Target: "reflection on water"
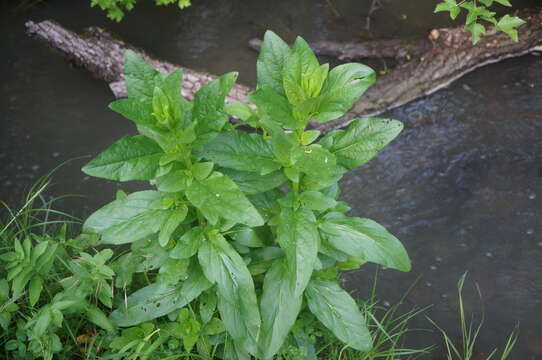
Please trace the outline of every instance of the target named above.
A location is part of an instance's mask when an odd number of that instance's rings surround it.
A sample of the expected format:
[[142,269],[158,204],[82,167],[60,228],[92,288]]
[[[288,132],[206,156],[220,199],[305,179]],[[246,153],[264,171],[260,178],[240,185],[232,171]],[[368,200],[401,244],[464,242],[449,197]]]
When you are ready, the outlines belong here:
[[[542,359],[542,99],[542,57],[527,56],[477,70],[449,88],[386,114],[407,123],[403,134],[370,163],[348,175],[343,181],[343,197],[352,204],[354,215],[370,217],[389,227],[406,245],[413,260],[413,272],[405,274],[389,270],[381,272],[378,290],[383,301],[392,301],[400,297],[415,279],[421,277],[406,300],[421,306],[434,303],[429,315],[440,324],[453,330],[456,323],[456,282],[464,271],[470,271],[469,279],[479,283],[486,307],[486,326],[482,336],[481,348],[488,348],[503,340],[518,319],[521,323],[521,337],[514,359]],[[128,41],[168,60],[218,74],[234,70],[240,71],[242,83],[254,84],[256,55],[246,48],[247,41],[269,27],[291,41],[298,33],[309,40],[328,39],[350,40],[364,36],[365,17],[370,1],[346,0],[337,1],[277,0],[270,9],[263,1],[201,0],[183,12],[141,4],[120,24],[110,23],[99,11],[88,9],[86,1],[48,0],[27,14],[14,14],[5,7],[1,13],[2,47],[0,98],[0,198],[13,206],[36,177],[68,159],[98,152],[120,137],[134,132],[132,125],[105,108],[113,98],[105,83],[93,79],[86,73],[68,66],[45,46],[24,37],[23,21],[52,18],[69,27],[79,30],[90,25],[106,26]],[[371,29],[375,38],[426,34],[427,29],[448,23],[445,16],[430,16],[434,2],[429,0],[407,1],[388,1],[375,15]],[[78,215],[84,215],[112,198],[117,187],[114,183],[86,177],[79,169],[84,160],[77,160],[57,172],[52,190],[54,194],[79,193],[90,197],[63,204]],[[345,276],[349,288],[364,296],[371,285],[374,267],[368,266]],[[466,288],[467,309],[474,311],[480,309],[473,286]],[[122,184],[129,192],[141,184]],[[427,328],[429,324],[421,319],[418,325]]]

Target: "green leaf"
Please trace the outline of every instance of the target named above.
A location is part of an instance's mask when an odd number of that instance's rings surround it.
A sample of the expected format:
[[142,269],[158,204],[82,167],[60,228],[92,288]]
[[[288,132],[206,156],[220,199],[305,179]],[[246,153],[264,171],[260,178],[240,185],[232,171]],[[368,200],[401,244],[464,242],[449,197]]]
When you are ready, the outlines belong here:
[[369,87],[375,82],[376,76],[375,71],[364,65],[356,63],[348,63],[336,67],[330,71],[319,95],[320,102],[317,115],[313,118],[320,122],[324,122],[336,119],[345,114]]
[[127,50],[124,54],[124,67],[125,81],[128,97],[144,103],[151,103],[152,101],[155,84],[155,78],[159,73],[138,54],[131,50]]
[[223,167],[244,171],[256,172],[265,175],[278,169],[282,166],[275,161],[272,149],[271,143],[258,134],[252,134],[242,131],[222,132],[205,146],[205,150],[201,152],[202,156],[214,162]]
[[310,211],[302,208],[294,210],[285,207],[282,211],[278,219],[277,236],[276,240],[285,253],[292,280],[292,284],[295,296],[298,296],[302,294],[311,276],[317,257],[319,242],[318,232],[316,227],[314,214]]
[[83,231],[97,233],[102,235],[101,242],[108,244],[120,244],[134,242],[143,239],[152,234],[157,233],[168,218],[170,214],[168,210],[163,210],[162,203],[162,196],[161,192],[148,190],[133,193],[122,199],[116,200],[96,211],[86,220],[83,226]]
[[[295,166],[304,173],[310,176],[318,179],[323,182],[333,178],[336,173],[336,157],[326,149],[318,144],[314,144],[301,148],[296,148],[293,156],[295,160]],[[327,184],[328,186],[332,184]]]
[[326,196],[320,192],[316,191],[305,191],[300,195],[299,199],[304,207],[312,210],[323,211],[334,207],[337,203],[335,199]]
[[234,72],[230,72],[210,82],[197,91],[194,98],[194,103],[192,115],[193,121],[197,121],[196,133],[200,135],[215,131],[220,131],[229,119],[223,110],[225,99],[237,79],[238,74]]
[[285,94],[283,89],[282,82],[284,64],[290,54],[289,46],[278,36],[270,30],[266,31],[257,62],[257,70],[258,88],[264,86],[268,86],[281,95]]
[[237,102],[233,102],[225,105],[224,108],[225,111],[228,115],[236,117],[243,121],[248,121],[252,116],[256,116],[254,110],[248,105],[243,103]]
[[456,0],[446,0],[442,2],[437,4],[435,9],[434,12],[438,12],[447,11],[450,13],[450,18],[455,19],[460,12],[460,7],[456,4]]
[[302,296],[296,296],[292,289],[291,279],[286,262],[282,258],[273,262],[273,264],[266,274],[263,284],[263,292],[260,305],[262,320],[262,324],[259,342],[259,356],[263,359],[270,359],[278,352],[296,320],[301,308]]
[[353,298],[334,281],[318,279],[314,279],[309,282],[305,295],[310,310],[318,319],[323,324],[340,340],[349,346],[357,350],[366,352],[371,350],[372,346],[372,339],[362,314]]
[[206,178],[210,175],[212,171],[214,166],[214,162],[200,162],[200,163],[193,164],[191,169],[192,173],[197,180],[202,180]]
[[498,22],[496,26],[497,29],[502,31],[510,36],[514,41],[518,42],[518,33],[515,28],[525,23],[525,21],[520,18],[515,16],[513,17],[507,14],[501,18]]
[[266,245],[261,235],[261,231],[257,231],[264,228],[257,228],[241,227],[238,229],[236,229],[232,235],[233,239],[239,244],[243,246],[254,248],[258,248],[266,246]]
[[174,170],[165,175],[161,176],[156,179],[156,184],[158,189],[163,192],[178,192],[183,191],[187,188],[191,181],[191,175],[190,171],[183,169],[178,170]]
[[316,130],[310,130],[303,132],[301,140],[302,145],[308,145],[310,144],[318,138],[320,134],[320,131]]
[[170,252],[169,256],[174,259],[186,259],[196,254],[201,244],[205,240],[204,233],[204,228],[197,226],[192,228],[181,237],[174,248]]
[[188,209],[186,205],[180,205],[177,209],[170,211],[168,218],[163,225],[160,230],[159,237],[159,244],[164,247],[169,243],[171,236],[180,224],[187,216]]
[[234,181],[242,192],[250,195],[268,191],[278,187],[287,180],[285,176],[281,171],[277,171],[264,175],[253,172],[238,171],[231,169],[221,169],[220,171]]
[[159,165],[159,160],[163,153],[162,149],[153,141],[144,136],[139,135],[131,137],[125,137],[116,142],[82,168],[83,172],[89,175],[117,181],[140,180],[149,180],[154,178]]
[[267,85],[263,85],[254,92],[249,95],[249,100],[255,104],[258,108],[264,112],[274,121],[289,129],[296,129],[300,127],[300,123],[293,116],[293,112],[292,105],[289,103],[287,98],[269,86]]
[[208,323],[212,319],[216,309],[217,303],[217,297],[215,291],[207,291],[200,296],[199,301],[199,310],[200,316],[203,322],[204,323]]
[[143,103],[132,98],[126,98],[124,99],[120,99],[113,102],[109,106],[110,109],[120,114],[129,120],[133,121],[135,124],[146,127],[153,127],[156,125],[156,121],[152,114],[152,105]]
[[89,321],[90,321],[101,328],[107,331],[114,331],[114,327],[111,321],[107,317],[100,309],[95,306],[86,304],[88,305],[83,308]]
[[475,44],[480,40],[482,34],[485,34],[486,30],[484,26],[480,24],[475,22],[468,23],[470,24],[465,25],[465,29],[469,31],[471,33],[472,37],[472,43]]
[[29,287],[29,302],[30,306],[34,306],[38,301],[40,297],[41,292],[43,288],[43,279],[39,276],[35,276],[30,280]]
[[200,295],[204,291],[210,288],[212,285],[204,276],[198,264],[192,263],[188,271],[189,277],[182,285],[170,285],[162,283],[155,283],[142,288],[130,295],[120,309],[115,310],[111,315],[111,320],[115,325],[123,327],[128,327],[163,316],[175,310],[185,306]]
[[351,256],[362,258],[367,261],[379,264],[402,271],[409,271],[411,268],[410,260],[405,249],[399,240],[380,225],[372,220],[354,217],[339,216],[328,216],[319,226],[322,236],[328,240],[331,245],[337,249],[346,253]]
[[253,355],[257,352],[257,340],[260,327],[260,317],[253,280],[242,258],[221,235],[216,235],[203,244],[198,253],[198,258],[207,279],[217,284],[218,297],[218,308],[222,319],[229,334],[237,344]]
[[211,224],[216,224],[220,218],[230,220],[250,226],[261,226],[264,222],[261,216],[258,212],[232,180],[220,173],[214,172],[210,177],[202,181],[194,181],[186,191],[187,198],[194,206],[198,208]]
[[336,157],[339,164],[350,170],[362,165],[377,155],[378,151],[380,150],[393,140],[403,129],[403,124],[396,120],[377,118],[363,118],[354,120],[349,126],[347,130],[339,130],[329,133],[321,142],[325,142],[328,137],[333,139],[332,145],[328,148]]

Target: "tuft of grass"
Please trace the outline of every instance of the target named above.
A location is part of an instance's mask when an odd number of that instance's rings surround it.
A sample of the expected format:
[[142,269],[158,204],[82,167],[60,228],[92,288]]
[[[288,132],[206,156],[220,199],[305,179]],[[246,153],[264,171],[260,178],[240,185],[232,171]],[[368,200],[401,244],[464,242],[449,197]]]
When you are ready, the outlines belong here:
[[[484,310],[482,304],[482,317],[476,325],[473,315],[467,323],[465,312],[463,298],[463,289],[467,275],[466,271],[458,281],[458,296],[459,302],[458,309],[460,321],[461,337],[461,344],[457,344],[453,341],[445,330],[428,317],[427,318],[442,334],[446,352],[447,360],[472,360],[475,354],[475,346],[484,322]],[[508,337],[499,358],[500,360],[504,360],[508,359],[517,341],[519,333],[519,325],[517,324]],[[492,359],[498,352],[498,348],[494,348],[485,359],[488,360]],[[478,284],[475,284],[481,302],[482,300],[482,295]]]

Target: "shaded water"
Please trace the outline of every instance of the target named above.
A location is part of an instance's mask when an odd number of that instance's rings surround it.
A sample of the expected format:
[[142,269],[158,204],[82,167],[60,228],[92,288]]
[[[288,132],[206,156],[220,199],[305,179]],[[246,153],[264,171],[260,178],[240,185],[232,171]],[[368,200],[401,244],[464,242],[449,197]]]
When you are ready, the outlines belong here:
[[[420,276],[419,281],[407,298],[408,302],[420,305],[435,304],[429,313],[439,324],[454,331],[457,322],[455,283],[464,271],[469,270],[469,279],[479,283],[486,308],[486,325],[480,344],[481,350],[502,342],[517,320],[521,322],[521,338],[513,359],[542,359],[542,165],[542,57],[526,56],[477,70],[451,86],[429,97],[402,107],[385,115],[404,121],[407,127],[402,135],[371,162],[346,177],[343,182],[343,197],[352,204],[354,215],[370,217],[384,224],[404,242],[413,260],[413,272],[405,274],[387,270],[380,273],[379,294],[383,301],[395,301]],[[109,111],[106,106],[113,98],[106,84],[77,69],[72,68],[44,45],[24,37],[24,21],[51,18],[70,28],[78,30],[91,25],[105,26],[129,42],[165,59],[190,67],[218,74],[233,70],[240,71],[240,82],[254,84],[256,54],[246,48],[247,40],[270,28],[291,41],[297,33],[309,40],[328,39],[348,40],[364,36],[365,18],[370,1],[309,1],[275,0],[271,8],[264,1],[200,0],[184,12],[141,4],[119,24],[110,23],[99,10],[88,8],[86,1],[49,0],[27,13],[14,13],[4,2],[0,21],[2,58],[0,64],[3,80],[0,86],[0,199],[14,206],[37,176],[68,159],[99,152],[119,137],[135,132],[130,123]],[[431,28],[448,24],[445,16],[432,15],[433,0],[386,1],[371,22],[371,32],[376,38],[423,35]],[[87,195],[88,199],[72,201],[63,205],[83,216],[113,198],[117,185],[103,180],[87,178],[79,169],[84,160],[77,160],[58,171],[51,191],[56,194],[75,193]],[[345,275],[348,287],[365,297],[371,285],[374,267],[369,267]],[[480,310],[474,289],[471,285],[466,291],[468,311]],[[413,342],[426,343],[435,340],[420,334]],[[419,326],[430,328],[428,323],[420,320]],[[128,191],[135,185],[122,185]],[[437,351],[431,358],[439,359]]]

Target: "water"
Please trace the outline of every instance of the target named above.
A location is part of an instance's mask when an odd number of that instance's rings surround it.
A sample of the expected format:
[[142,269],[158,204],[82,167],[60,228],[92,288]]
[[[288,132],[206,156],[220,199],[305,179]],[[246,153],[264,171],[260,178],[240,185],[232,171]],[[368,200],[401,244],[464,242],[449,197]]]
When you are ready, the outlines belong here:
[[[352,215],[369,217],[385,225],[404,242],[413,260],[413,271],[406,274],[391,270],[380,271],[378,290],[382,303],[393,303],[419,278],[407,298],[407,303],[421,306],[433,304],[428,315],[455,335],[457,319],[455,285],[462,273],[470,271],[465,292],[467,310],[479,313],[480,306],[473,283],[478,282],[485,303],[486,323],[478,350],[483,351],[502,342],[517,320],[521,322],[520,340],[512,359],[542,359],[542,171],[542,57],[526,56],[477,70],[449,87],[429,97],[402,107],[384,115],[406,122],[406,131],[373,161],[347,176],[343,182],[343,197],[353,205]],[[217,74],[240,70],[240,82],[254,84],[256,54],[247,49],[246,42],[269,28],[291,41],[298,34],[310,40],[329,39],[348,40],[369,36],[364,29],[369,1],[309,1],[275,0],[271,8],[263,1],[195,1],[192,7],[184,11],[141,4],[119,24],[109,22],[99,10],[88,8],[86,1],[48,0],[28,12],[15,12],[4,2],[1,9],[2,48],[0,98],[0,199],[14,207],[34,180],[63,161],[85,155],[94,155],[122,136],[135,133],[132,125],[107,109],[106,105],[114,99],[106,84],[93,78],[87,73],[69,66],[44,45],[25,37],[23,25],[25,21],[51,18],[76,31],[91,25],[105,26],[129,42],[167,60]],[[371,34],[377,38],[423,35],[431,28],[449,24],[446,16],[432,15],[433,0],[386,1],[371,22]],[[51,194],[75,193],[89,196],[60,204],[83,217],[113,197],[118,186],[112,182],[86,177],[79,169],[86,159],[79,159],[62,167],[55,176]],[[373,265],[345,275],[346,285],[364,298],[369,291],[374,273]],[[437,335],[412,336],[413,344],[438,341]],[[130,192],[141,184],[123,184],[122,188]],[[415,326],[432,327],[421,317]],[[437,351],[428,358],[440,359],[442,352]]]

